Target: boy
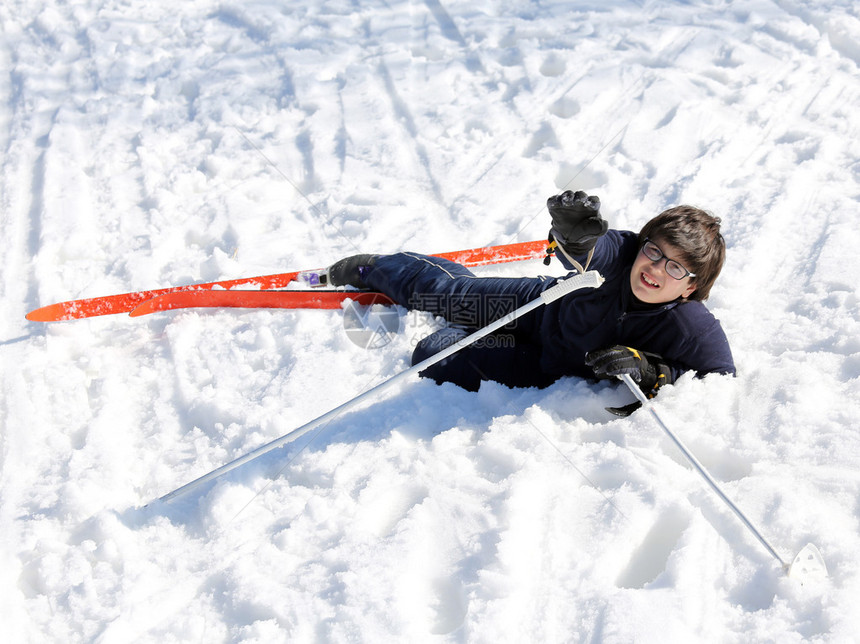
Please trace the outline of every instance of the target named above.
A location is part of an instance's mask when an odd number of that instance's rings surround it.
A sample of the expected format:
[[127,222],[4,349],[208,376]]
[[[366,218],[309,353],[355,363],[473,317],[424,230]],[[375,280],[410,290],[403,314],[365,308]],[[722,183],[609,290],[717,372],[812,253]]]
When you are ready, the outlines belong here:
[[[600,288],[576,291],[515,321],[514,328],[496,331],[496,340],[469,346],[420,373],[439,382],[451,382],[469,390],[477,390],[482,380],[493,380],[512,387],[546,386],[565,376],[608,378],[628,373],[651,398],[663,384],[671,384],[683,372],[735,374],[729,343],[718,321],[703,304],[724,263],[725,247],[718,218],[691,206],[671,207],[647,223],[639,233],[611,230],[599,214],[599,198],[569,191],[549,199],[547,205],[553,221],[549,239],[563,265],[570,270],[584,262],[587,268],[597,269],[606,280]],[[357,255],[340,260],[329,268],[329,283],[381,291],[403,306],[440,315],[455,325],[442,329],[419,342],[411,358],[414,365],[506,313],[535,299],[540,292],[554,285],[560,278],[480,278],[454,262],[411,253],[390,255]]]

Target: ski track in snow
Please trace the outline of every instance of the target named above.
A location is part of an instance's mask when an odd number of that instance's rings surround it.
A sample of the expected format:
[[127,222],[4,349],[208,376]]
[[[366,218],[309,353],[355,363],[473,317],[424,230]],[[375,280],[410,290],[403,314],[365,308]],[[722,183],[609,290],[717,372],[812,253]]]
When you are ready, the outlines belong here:
[[[8,641],[155,641],[848,642],[860,631],[855,604],[860,592],[860,438],[860,330],[855,265],[860,174],[860,14],[855,3],[752,0],[741,2],[386,1],[121,3],[11,0],[0,7],[0,160],[2,208],[0,350],[0,595]],[[187,311],[132,320],[122,316],[48,325],[26,322],[26,311],[58,300],[319,266],[354,252],[437,251],[544,237],[546,197],[569,187],[602,197],[604,214],[615,227],[636,229],[661,209],[686,201],[723,216],[729,260],[709,304],[730,335],[739,378],[684,379],[657,399],[660,412],[786,560],[809,541],[821,548],[831,575],[822,583],[799,587],[706,488],[645,413],[613,420],[603,408],[630,401],[620,388],[570,380],[538,392],[487,384],[476,394],[419,381],[337,419],[319,435],[278,450],[169,505],[147,502],[302,424],[406,367],[413,343],[436,324],[425,316],[403,314],[403,332],[381,350],[365,351],[349,341],[335,312]],[[484,269],[485,274],[539,274],[559,270],[535,262]]]

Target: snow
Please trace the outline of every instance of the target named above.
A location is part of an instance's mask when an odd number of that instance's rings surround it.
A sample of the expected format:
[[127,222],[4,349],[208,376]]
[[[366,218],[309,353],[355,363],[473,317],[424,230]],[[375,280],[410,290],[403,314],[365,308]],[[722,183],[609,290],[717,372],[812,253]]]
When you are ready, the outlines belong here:
[[[860,191],[860,10],[850,0],[635,1],[343,0],[188,0],[184,2],[9,0],[0,7],[0,164],[0,299],[0,602],[6,641],[15,642],[525,642],[848,642],[860,631],[860,436],[860,329],[856,272]],[[46,325],[25,321],[27,311],[57,301],[170,285],[318,267],[355,252],[440,251],[541,238],[549,228],[544,199],[568,187],[597,194],[613,227],[635,229],[667,206],[693,202],[723,217],[729,261],[708,302],[730,337],[740,376],[682,380],[657,398],[657,410],[787,562],[809,541],[821,549],[830,577],[819,583],[799,585],[710,491],[644,411],[619,420],[603,409],[633,400],[622,387],[567,379],[545,390],[512,390],[488,382],[477,394],[415,380],[167,505],[153,499],[303,424],[407,367],[412,346],[438,322],[401,310],[401,331],[384,347],[368,350],[350,341],[339,313],[328,311],[189,310],[134,319],[122,315]],[[560,271],[536,261],[482,270],[482,274],[533,275]]]

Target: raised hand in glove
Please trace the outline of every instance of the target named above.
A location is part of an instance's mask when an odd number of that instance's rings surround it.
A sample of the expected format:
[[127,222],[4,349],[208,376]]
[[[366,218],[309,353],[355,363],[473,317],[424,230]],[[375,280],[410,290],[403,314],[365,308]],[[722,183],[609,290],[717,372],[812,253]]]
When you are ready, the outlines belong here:
[[619,344],[609,348],[588,352],[585,358],[585,363],[591,367],[598,378],[609,378],[626,374],[630,375],[644,393],[650,398],[655,397],[659,388],[665,384],[672,384],[674,379],[671,370],[662,357],[656,354],[643,352]]
[[606,233],[609,225],[599,214],[600,202],[598,196],[588,196],[584,191],[565,191],[564,193],[551,197],[547,201],[547,207],[552,219],[550,235],[570,255],[586,255],[595,245],[599,237]]

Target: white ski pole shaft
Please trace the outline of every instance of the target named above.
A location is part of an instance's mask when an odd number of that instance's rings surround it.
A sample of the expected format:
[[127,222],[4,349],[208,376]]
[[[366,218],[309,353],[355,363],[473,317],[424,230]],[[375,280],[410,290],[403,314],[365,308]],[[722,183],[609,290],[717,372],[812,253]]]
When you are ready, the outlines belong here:
[[669,437],[693,467],[702,477],[721,500],[727,505],[773,557],[779,562],[784,569],[788,572],[791,566],[783,560],[770,543],[765,539],[748,518],[744,514],[731,500],[711,476],[705,468],[671,429],[666,425],[649,400],[628,373],[619,376],[635,396],[642,402],[644,407],[649,410],[652,416],[660,427]]
[[576,290],[587,288],[597,288],[603,283],[603,279],[597,271],[589,271],[563,280],[545,291],[536,299],[475,332],[419,363],[397,374],[348,401],[300,427],[190,482],[157,499],[164,502],[174,499],[205,483],[213,480],[236,468],[294,440],[329,421],[373,395],[377,395],[405,378],[422,371],[537,308],[553,301]]

